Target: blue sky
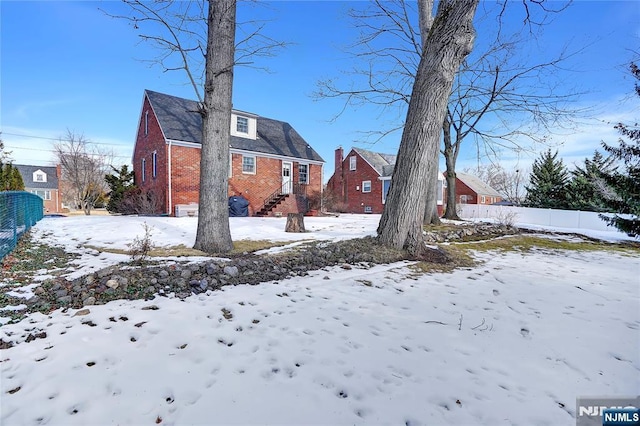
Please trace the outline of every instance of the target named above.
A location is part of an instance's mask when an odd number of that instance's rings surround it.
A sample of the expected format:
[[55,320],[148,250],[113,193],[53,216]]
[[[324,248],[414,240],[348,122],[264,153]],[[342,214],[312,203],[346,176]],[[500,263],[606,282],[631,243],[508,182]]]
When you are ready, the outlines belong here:
[[[121,3],[110,1],[27,2],[1,1],[0,6],[0,80],[0,136],[17,164],[53,165],[52,144],[70,129],[105,147],[115,149],[117,165],[130,163],[144,88],[194,99],[195,95],[182,72],[165,72],[142,61],[153,57],[154,53],[147,45],[139,43],[136,31],[125,22],[106,16],[99,8],[115,13],[126,11]],[[293,43],[275,57],[264,61],[270,69],[269,73],[249,68],[237,68],[235,72],[234,108],[289,122],[326,160],[325,181],[333,171],[333,151],[340,144],[346,149],[356,146],[387,153],[396,153],[400,138],[399,133],[373,145],[362,144],[360,131],[379,128],[384,119],[376,108],[349,109],[335,121],[330,120],[343,107],[340,100],[314,100],[311,96],[319,79],[337,76],[352,64],[340,48],[355,40],[355,33],[344,13],[349,7],[362,7],[363,2],[278,1],[249,12],[269,16],[268,32],[276,39]],[[567,165],[591,155],[602,139],[613,143],[618,137],[611,123],[636,121],[640,114],[638,100],[631,97],[633,81],[624,67],[640,53],[640,1],[582,1],[578,0],[546,27],[543,36],[522,50],[529,55],[544,54],[567,44],[574,48],[587,47],[567,66],[571,71],[559,72],[559,81],[586,93],[578,98],[578,105],[593,109],[591,117],[584,117],[576,131],[552,137]],[[529,164],[537,154],[522,154],[519,158],[505,151],[502,160],[506,167]],[[459,156],[459,170],[477,164],[475,147],[469,144]],[[515,26],[523,17],[514,15],[510,17]],[[478,26],[479,37],[486,33]]]

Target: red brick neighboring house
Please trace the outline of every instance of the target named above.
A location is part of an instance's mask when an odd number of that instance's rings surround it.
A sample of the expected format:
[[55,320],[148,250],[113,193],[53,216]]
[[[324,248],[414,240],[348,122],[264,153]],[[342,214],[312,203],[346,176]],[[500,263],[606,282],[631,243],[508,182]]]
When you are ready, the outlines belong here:
[[[288,123],[267,118],[250,113],[234,110],[231,117],[230,160],[228,195],[243,195],[249,202],[249,215],[274,215],[307,212],[309,196],[322,191],[322,170],[324,161],[318,154]],[[145,89],[133,157],[135,184],[141,189],[152,192],[159,200],[158,212],[173,215],[183,206],[198,203],[199,185],[202,118],[198,112],[197,102]]]
[[25,187],[25,191],[33,193],[39,196],[43,199],[44,213],[46,214],[63,212],[62,201],[62,197],[60,187],[61,170],[60,166],[43,166],[23,165],[13,164],[14,167],[17,168],[22,177]]
[[[340,147],[335,150],[335,170],[326,186],[341,205],[340,210],[352,213],[382,213],[392,176],[396,160],[396,155],[378,153],[358,148],[352,148],[346,157],[343,156],[343,149]],[[444,179],[439,174],[438,187],[438,210],[442,211]]]
[[475,176],[460,172],[456,172],[456,191],[457,203],[462,204],[492,204],[501,201],[503,197],[501,194]]
[[[358,148],[352,148],[347,156],[343,158],[343,150],[340,146],[335,152],[335,172],[328,182],[327,187],[342,205],[341,210],[352,213],[382,213],[396,160],[396,155],[378,153]],[[502,196],[495,190],[474,176],[463,173],[456,173],[456,190],[457,202],[463,204],[491,204],[502,200]],[[437,198],[438,215],[443,215],[446,200],[446,183],[443,173],[438,173]]]

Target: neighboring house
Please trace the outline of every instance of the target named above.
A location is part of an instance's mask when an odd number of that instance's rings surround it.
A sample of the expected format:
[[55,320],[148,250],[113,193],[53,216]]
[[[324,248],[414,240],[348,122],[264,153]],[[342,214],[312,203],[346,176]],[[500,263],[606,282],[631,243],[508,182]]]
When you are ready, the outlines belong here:
[[460,172],[456,172],[456,192],[457,202],[461,204],[491,204],[502,201],[503,197],[501,194],[475,176]]
[[[335,198],[340,211],[355,213],[382,213],[392,176],[397,156],[388,154],[378,153],[358,148],[352,148],[348,155],[344,158],[342,146],[335,150],[335,170],[327,184],[327,188]],[[442,211],[444,179],[439,173],[438,182],[438,211]]]
[[[335,152],[335,170],[333,176],[328,180],[327,188],[336,199],[340,211],[355,213],[382,213],[396,161],[396,155],[378,153],[358,148],[352,148],[347,156],[343,157],[343,150],[340,146]],[[467,204],[491,204],[502,200],[502,196],[495,190],[474,176],[462,173],[456,173],[456,195],[458,203]],[[442,216],[446,200],[446,183],[443,173],[439,173],[437,187],[437,202],[438,214]]]
[[[289,213],[306,213],[308,209],[308,197],[321,193],[324,161],[312,147],[287,123],[240,111],[233,110],[231,119],[230,162],[228,196],[243,195],[249,202],[249,215],[277,215]],[[145,89],[133,157],[135,184],[144,191],[150,191],[158,201],[157,213],[166,213],[171,215],[198,202],[199,190],[202,121],[197,102]]]
[[25,187],[25,191],[33,193],[39,196],[43,199],[44,203],[45,214],[52,213],[60,213],[63,211],[62,204],[62,196],[59,185],[61,174],[61,169],[59,165],[52,167],[25,165],[20,165],[14,164],[13,166],[18,169],[22,177]]

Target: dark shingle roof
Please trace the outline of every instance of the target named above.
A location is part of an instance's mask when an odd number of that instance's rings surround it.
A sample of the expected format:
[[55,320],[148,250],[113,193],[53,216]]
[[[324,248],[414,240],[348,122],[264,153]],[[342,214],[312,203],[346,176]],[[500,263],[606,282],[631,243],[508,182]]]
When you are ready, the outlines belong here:
[[359,148],[353,148],[354,152],[355,151],[363,158],[377,171],[380,176],[384,177],[392,175],[397,156],[389,154],[378,153],[366,150]]
[[[257,140],[231,136],[230,147],[236,149],[281,156],[291,157],[314,161],[325,162],[320,156],[288,123],[263,117],[257,115]],[[197,109],[197,102],[148,90],[144,91],[149,100],[166,138],[172,140],[197,143],[201,143],[202,133],[202,119]]]
[[[17,168],[21,175],[24,182],[25,188],[34,189],[58,189],[58,181],[56,167],[46,166],[41,166],[23,165],[13,164],[14,167]],[[33,174],[39,170],[47,174],[47,182],[38,182],[33,180]]]

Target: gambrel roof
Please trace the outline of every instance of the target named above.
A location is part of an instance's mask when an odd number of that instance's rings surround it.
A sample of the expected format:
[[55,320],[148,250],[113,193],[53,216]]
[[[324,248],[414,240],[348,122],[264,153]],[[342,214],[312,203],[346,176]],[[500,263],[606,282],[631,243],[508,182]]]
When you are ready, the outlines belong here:
[[[288,123],[255,115],[250,113],[237,112],[241,115],[247,115],[257,119],[257,140],[234,136],[230,137],[230,148],[240,150],[301,159],[310,161],[325,162],[320,156]],[[200,144],[202,139],[202,118],[198,111],[198,102],[157,92],[145,90],[145,95],[149,101],[166,139],[176,141],[196,143]]]

